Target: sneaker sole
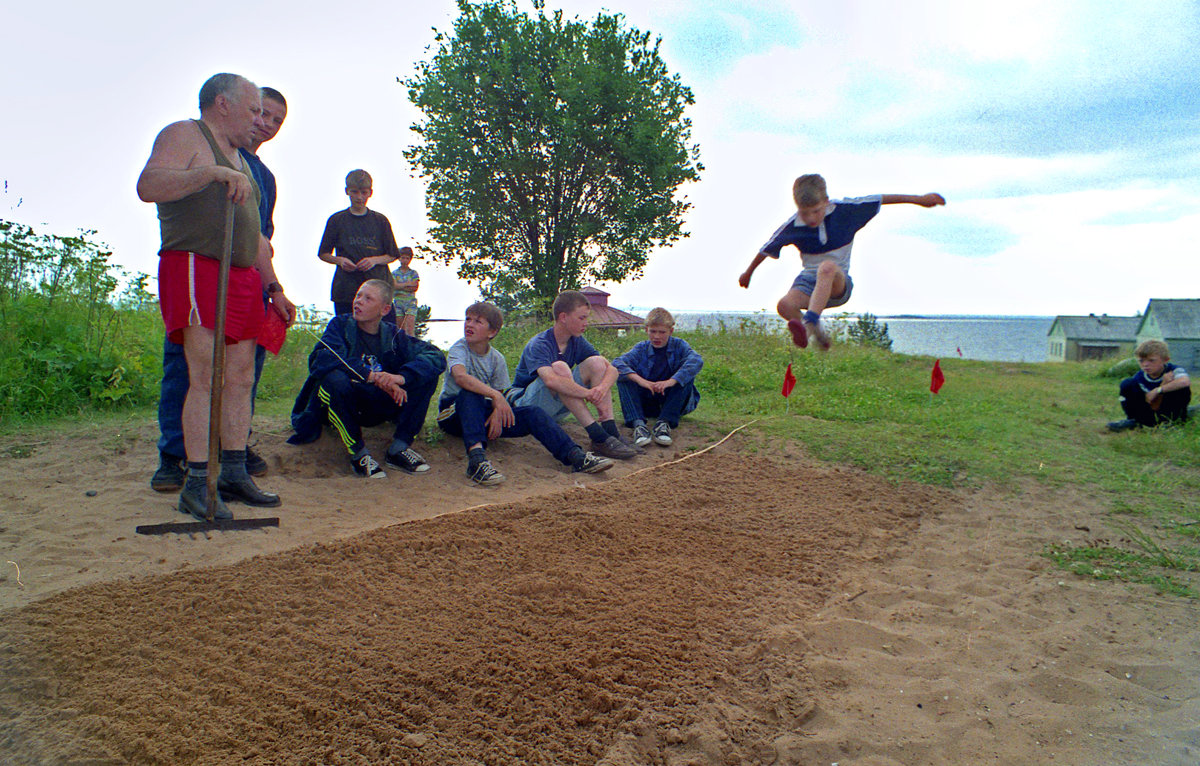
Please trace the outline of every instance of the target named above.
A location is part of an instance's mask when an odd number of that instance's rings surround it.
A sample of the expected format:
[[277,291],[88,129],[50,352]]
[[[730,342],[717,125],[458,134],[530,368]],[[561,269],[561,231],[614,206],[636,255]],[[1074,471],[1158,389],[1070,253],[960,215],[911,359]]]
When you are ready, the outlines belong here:
[[612,468],[614,464],[610,458],[609,462],[600,464],[589,469],[585,469],[579,472],[587,474],[594,474],[606,471]]
[[386,466],[398,469],[410,474],[422,473],[430,471],[430,466],[426,463],[414,468],[410,468],[390,460],[386,460]]
[[808,344],[808,335],[806,330],[802,323],[794,319],[788,321],[787,328],[791,334],[794,345],[800,348],[806,348]]

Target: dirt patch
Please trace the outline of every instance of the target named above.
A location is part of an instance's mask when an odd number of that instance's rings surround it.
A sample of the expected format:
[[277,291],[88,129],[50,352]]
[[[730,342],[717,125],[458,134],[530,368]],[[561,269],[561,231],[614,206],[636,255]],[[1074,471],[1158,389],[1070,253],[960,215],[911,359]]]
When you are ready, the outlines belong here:
[[[55,761],[96,757],[165,763],[288,758],[299,762],[530,763],[594,763],[608,751],[619,731],[638,740],[637,750],[690,746],[750,760],[779,732],[796,730],[813,712],[816,701],[803,665],[777,659],[777,649],[802,642],[797,630],[778,630],[779,617],[801,621],[827,601],[832,584],[849,568],[886,553],[936,497],[925,487],[890,488],[860,473],[785,466],[764,459],[706,455],[621,481],[389,528],[216,569],[88,586],[9,612],[0,635],[5,676],[13,684],[4,696],[4,740],[17,756]],[[717,727],[702,712],[713,704],[727,718]]]
[[1116,584],[1090,582],[1062,574],[1038,555],[1046,543],[1102,526],[1104,513],[1095,499],[1034,484],[962,494],[885,482],[855,470],[737,454],[737,437],[709,454],[666,465],[711,441],[683,431],[677,448],[653,451],[598,478],[567,474],[529,440],[501,443],[491,455],[510,480],[498,493],[476,489],[463,478],[461,445],[448,440],[422,449],[434,467],[432,474],[366,482],[345,474],[342,456],[327,442],[300,451],[263,437],[274,474],[262,484],[285,495],[279,530],[146,539],[131,534],[135,523],[177,520],[171,500],[147,489],[152,461],[145,432],[99,443],[47,444],[29,456],[0,458],[0,552],[23,569],[0,580],[0,761],[19,763],[159,763],[664,764],[817,764],[1106,763],[1195,764],[1200,745],[1200,643],[1191,603]]

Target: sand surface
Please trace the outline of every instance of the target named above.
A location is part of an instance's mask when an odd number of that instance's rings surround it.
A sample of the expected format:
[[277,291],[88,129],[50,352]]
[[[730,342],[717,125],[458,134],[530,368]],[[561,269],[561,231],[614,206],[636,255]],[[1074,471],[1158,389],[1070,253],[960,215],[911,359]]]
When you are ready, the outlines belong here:
[[[296,449],[268,430],[259,436],[272,473],[259,483],[285,497],[279,529],[161,537],[134,535],[135,524],[182,520],[171,498],[148,490],[154,459],[152,425],[136,424],[124,433],[0,443],[0,763],[657,764],[1200,764],[1200,636],[1195,604],[1125,585],[1084,581],[1054,569],[1038,555],[1049,539],[1085,539],[1103,524],[1104,507],[1093,498],[1032,485],[960,493],[888,482],[854,470],[816,464],[797,454],[748,455],[740,435],[704,455],[671,463],[721,436],[680,430],[681,440],[596,477],[568,474],[530,440],[502,443],[490,452],[510,482],[493,491],[466,482],[460,444],[417,445],[435,467],[430,474],[367,482],[350,476],[331,439]],[[266,514],[234,505],[240,516]]]

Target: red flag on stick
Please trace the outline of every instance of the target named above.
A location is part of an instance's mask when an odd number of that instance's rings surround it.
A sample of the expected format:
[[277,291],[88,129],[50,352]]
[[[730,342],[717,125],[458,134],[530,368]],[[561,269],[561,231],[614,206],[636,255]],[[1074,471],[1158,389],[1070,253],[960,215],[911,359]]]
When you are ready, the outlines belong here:
[[796,383],[796,379],[793,374],[791,362],[787,367],[781,392],[783,397],[787,398],[792,391]]
[[936,395],[945,382],[945,378],[940,367],[940,359],[935,361],[931,374],[930,391]]

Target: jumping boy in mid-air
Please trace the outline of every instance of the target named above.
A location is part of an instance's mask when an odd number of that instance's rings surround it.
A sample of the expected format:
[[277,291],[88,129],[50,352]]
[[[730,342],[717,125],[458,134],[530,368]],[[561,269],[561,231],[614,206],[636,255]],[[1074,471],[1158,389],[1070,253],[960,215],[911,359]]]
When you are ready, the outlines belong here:
[[[523,350],[514,375],[513,385],[505,394],[510,406],[539,406],[554,420],[560,421],[571,413],[584,428],[592,441],[591,450],[609,458],[630,459],[642,451],[621,439],[614,418],[611,391],[618,377],[617,369],[583,337],[590,313],[590,305],[582,292],[566,289],[556,297],[552,307],[554,322],[552,327],[530,339]],[[595,409],[596,417],[592,416],[589,406]]]
[[502,393],[511,383],[504,355],[489,345],[503,325],[503,313],[491,303],[477,302],[465,310],[464,337],[452,345],[448,353],[448,368],[438,406],[438,426],[449,434],[462,437],[468,456],[467,476],[476,483],[485,486],[494,486],[503,482],[506,478],[492,466],[485,452],[488,441],[501,437],[533,436],[561,462],[579,472],[596,473],[611,468],[612,460],[592,454],[573,442],[558,423],[539,406],[510,406]]
[[777,305],[778,314],[785,319],[794,343],[802,348],[807,346],[810,335],[823,351],[830,347],[830,339],[820,322],[820,314],[826,308],[841,306],[849,300],[853,287],[848,271],[853,238],[878,212],[881,204],[909,203],[927,207],[944,206],[945,200],[940,194],[910,195],[888,194],[830,202],[825,181],[820,175],[810,174],[797,178],[793,185],[793,195],[798,212],[785,222],[762,248],[739,278],[739,284],[746,289],[756,268],[768,257],[777,258],[783,246],[794,245],[800,252],[804,268]]
[[[619,373],[617,384],[625,425],[633,429],[634,446],[644,446],[652,440],[658,445],[666,447],[672,445],[671,429],[677,427],[681,416],[695,409],[701,397],[693,382],[703,365],[703,358],[684,340],[673,336],[675,322],[669,311],[661,307],[650,310],[645,321],[648,339],[638,342],[630,350],[612,360]],[[646,416],[658,416],[652,431],[647,424]]]

